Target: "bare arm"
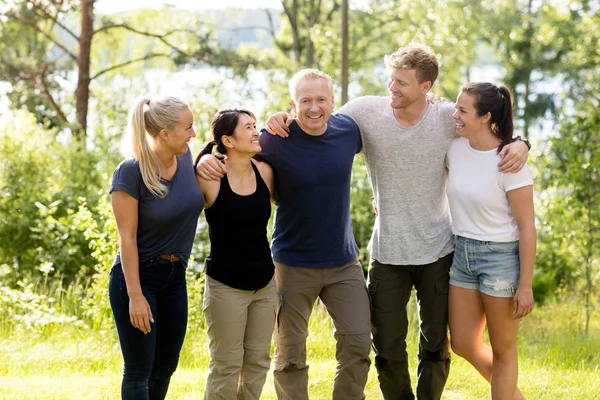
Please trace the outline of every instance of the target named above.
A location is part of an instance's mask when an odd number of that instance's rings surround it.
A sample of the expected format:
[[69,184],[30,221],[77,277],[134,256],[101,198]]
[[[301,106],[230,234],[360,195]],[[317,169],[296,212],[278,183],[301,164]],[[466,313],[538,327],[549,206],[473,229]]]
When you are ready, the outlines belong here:
[[227,172],[226,166],[216,157],[210,154],[205,154],[207,155],[202,156],[196,168],[196,175],[200,177],[201,179],[209,181],[211,180],[215,181],[219,181]]
[[145,333],[149,333],[151,329],[150,323],[154,322],[151,309],[145,297],[142,292],[139,275],[139,255],[137,245],[138,209],[138,201],[127,193],[122,191],[112,191],[111,196],[112,206],[116,221],[120,238],[121,262],[127,288],[127,293],[129,297],[129,304],[130,320],[133,326]]
[[505,145],[499,154],[501,158],[501,161],[498,166],[501,173],[514,173],[520,171],[526,164],[529,150],[526,144],[521,140],[517,140],[512,143]]
[[269,190],[271,197],[271,202],[273,203],[275,202],[274,197],[274,176],[273,171],[270,165],[265,162],[258,161],[254,160],[258,169],[263,180],[267,186]]
[[532,281],[534,264],[536,255],[536,241],[537,239],[534,221],[533,188],[531,185],[512,190],[507,192],[508,199],[519,230],[520,285],[513,298],[514,304],[514,308],[513,315],[515,319],[520,318],[530,313],[534,306],[532,287]]
[[203,194],[205,201],[204,207],[205,209],[209,207],[216,201],[220,188],[220,181],[211,180],[207,180],[200,177],[199,174],[196,174],[196,179],[199,187]]
[[279,112],[270,116],[266,122],[265,127],[266,131],[272,135],[277,135],[281,137],[288,137],[289,127],[294,119],[293,115],[283,112]]

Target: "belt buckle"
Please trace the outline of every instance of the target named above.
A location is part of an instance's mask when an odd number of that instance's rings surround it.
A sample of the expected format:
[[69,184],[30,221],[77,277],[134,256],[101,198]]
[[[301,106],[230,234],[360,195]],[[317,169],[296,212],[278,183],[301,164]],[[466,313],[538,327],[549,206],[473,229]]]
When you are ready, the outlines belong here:
[[171,254],[170,256],[169,254],[169,261],[172,263],[176,261],[177,261],[177,257],[175,255]]

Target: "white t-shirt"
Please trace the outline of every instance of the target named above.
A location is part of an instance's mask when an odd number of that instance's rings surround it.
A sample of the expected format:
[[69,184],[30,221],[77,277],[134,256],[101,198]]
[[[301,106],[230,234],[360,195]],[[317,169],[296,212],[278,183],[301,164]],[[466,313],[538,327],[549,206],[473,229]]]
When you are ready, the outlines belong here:
[[479,151],[471,148],[467,139],[459,137],[453,140],[448,151],[446,163],[449,169],[448,183],[446,188],[452,220],[452,231],[456,235],[483,241],[507,242],[519,240],[519,232],[507,196],[508,191],[533,184],[531,171],[527,165],[520,171],[516,173],[502,173],[498,171],[499,156],[496,149],[485,151]]

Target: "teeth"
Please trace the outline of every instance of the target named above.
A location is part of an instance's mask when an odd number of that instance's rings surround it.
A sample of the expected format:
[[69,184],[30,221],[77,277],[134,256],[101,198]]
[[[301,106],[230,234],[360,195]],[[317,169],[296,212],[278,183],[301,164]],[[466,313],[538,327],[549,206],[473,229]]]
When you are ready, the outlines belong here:
[[322,116],[318,115],[320,116],[308,116],[309,119],[318,119]]

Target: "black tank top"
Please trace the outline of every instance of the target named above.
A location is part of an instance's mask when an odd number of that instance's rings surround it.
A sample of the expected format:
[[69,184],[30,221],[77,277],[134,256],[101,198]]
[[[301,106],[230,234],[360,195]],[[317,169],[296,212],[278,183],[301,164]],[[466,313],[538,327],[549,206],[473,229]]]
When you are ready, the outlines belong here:
[[208,276],[220,282],[233,288],[245,290],[257,290],[266,286],[272,278],[274,273],[274,266],[267,236],[267,226],[271,211],[270,193],[256,166],[251,162],[256,178],[256,191],[249,195],[239,195],[233,192],[226,176],[221,179],[219,192],[216,201],[204,211],[208,223],[211,246],[210,253],[206,261],[206,272]]

